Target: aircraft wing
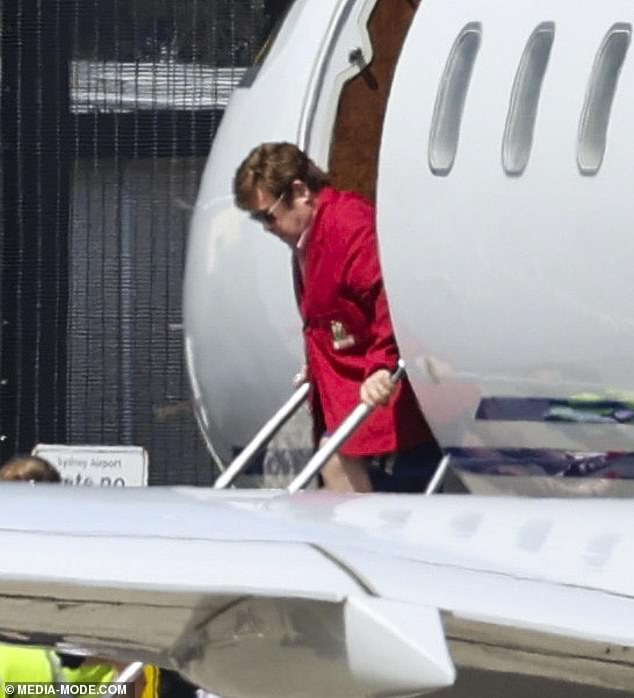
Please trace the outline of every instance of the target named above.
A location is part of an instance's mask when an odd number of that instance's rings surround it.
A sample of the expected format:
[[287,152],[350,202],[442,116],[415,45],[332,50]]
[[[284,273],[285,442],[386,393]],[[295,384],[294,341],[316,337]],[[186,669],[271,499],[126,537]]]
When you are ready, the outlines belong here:
[[289,496],[278,492],[156,488],[113,491],[8,484],[0,487],[0,541],[4,559],[0,576],[0,638],[76,650],[127,660],[141,660],[176,669],[195,683],[224,697],[297,698],[418,695],[454,685],[445,695],[460,695],[460,676],[475,670],[564,681],[577,696],[584,685],[619,691],[634,688],[634,545],[629,534],[634,519],[629,503],[617,500],[545,500],[464,496],[348,495],[312,491]]

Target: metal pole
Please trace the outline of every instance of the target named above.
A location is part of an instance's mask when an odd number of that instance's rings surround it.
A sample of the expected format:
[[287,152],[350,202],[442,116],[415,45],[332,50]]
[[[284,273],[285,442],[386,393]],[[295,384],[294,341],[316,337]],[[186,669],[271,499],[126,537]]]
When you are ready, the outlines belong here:
[[[359,403],[322,447],[316,452],[303,469],[290,484],[287,489],[289,493],[294,493],[306,485],[320,470],[341,445],[367,417],[374,408],[364,403]],[[405,363],[399,359],[398,367],[391,377],[392,383],[397,383],[405,373]]]
[[231,463],[228,467],[217,479],[214,484],[213,489],[223,489],[229,486],[239,474],[299,408],[307,398],[310,387],[310,383],[303,383],[293,394],[290,398],[260,430],[249,443]]
[[426,495],[430,495],[436,492],[440,486],[443,480],[450,461],[450,455],[446,453],[441,460],[432,478],[428,484],[424,494]]
[[144,663],[139,661],[135,661],[126,666],[118,675],[114,681],[114,683],[123,683],[134,682],[144,670]]

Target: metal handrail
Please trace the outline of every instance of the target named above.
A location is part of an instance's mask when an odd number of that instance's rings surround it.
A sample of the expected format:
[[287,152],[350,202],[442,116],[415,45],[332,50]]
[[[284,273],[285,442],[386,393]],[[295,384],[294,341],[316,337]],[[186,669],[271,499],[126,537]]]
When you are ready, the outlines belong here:
[[114,680],[114,683],[123,683],[134,682],[144,670],[144,663],[139,661],[135,661],[126,666],[118,675]]
[[429,495],[434,494],[439,488],[445,476],[450,460],[450,454],[445,454],[442,458],[438,466],[426,488],[424,494]]
[[247,466],[252,460],[267,444],[305,401],[310,389],[310,384],[305,382],[301,384],[289,399],[266,423],[227,468],[217,479],[213,485],[213,489],[223,489],[229,486],[235,479]]
[[[363,402],[357,405],[354,409],[329,438],[325,444],[317,451],[302,470],[289,485],[287,489],[288,493],[294,493],[306,485],[321,469],[329,459],[369,415],[373,411],[373,407]],[[397,383],[405,373],[405,362],[399,358],[397,370],[391,376],[392,383]]]

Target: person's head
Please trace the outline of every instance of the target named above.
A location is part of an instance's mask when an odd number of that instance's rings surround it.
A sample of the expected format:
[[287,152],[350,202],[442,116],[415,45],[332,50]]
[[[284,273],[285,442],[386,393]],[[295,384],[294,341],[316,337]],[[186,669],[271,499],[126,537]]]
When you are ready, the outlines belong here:
[[56,468],[47,461],[38,456],[15,456],[8,460],[0,469],[0,481],[52,482],[57,483],[61,482],[61,477]]
[[314,217],[317,195],[328,183],[328,177],[304,152],[290,142],[262,143],[253,149],[237,169],[234,179],[233,188],[236,205],[242,209],[250,212],[251,217],[289,245],[294,245],[305,230],[310,227]]

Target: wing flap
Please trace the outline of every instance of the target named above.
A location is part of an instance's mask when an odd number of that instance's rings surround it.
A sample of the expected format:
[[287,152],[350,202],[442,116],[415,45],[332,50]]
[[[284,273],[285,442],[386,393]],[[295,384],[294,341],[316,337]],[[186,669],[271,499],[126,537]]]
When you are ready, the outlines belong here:
[[610,643],[585,640],[496,624],[479,622],[448,614],[443,618],[452,658],[462,667],[551,679],[600,688],[631,692],[634,687],[634,648]]

